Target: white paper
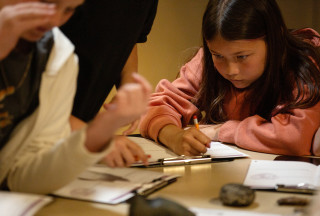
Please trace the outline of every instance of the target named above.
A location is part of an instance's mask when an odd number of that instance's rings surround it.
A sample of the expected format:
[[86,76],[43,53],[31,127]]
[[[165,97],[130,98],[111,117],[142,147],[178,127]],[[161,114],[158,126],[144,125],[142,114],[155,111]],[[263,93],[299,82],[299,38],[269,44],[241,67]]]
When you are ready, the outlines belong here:
[[150,155],[149,161],[158,161],[158,159],[168,158],[177,157],[178,155],[173,152],[169,149],[151,140],[140,137],[127,137],[131,140],[136,143],[142,148],[145,153]]
[[303,183],[312,185],[317,187],[319,180],[318,171],[319,167],[310,163],[299,161],[279,161],[257,160],[252,160],[245,179],[244,184],[253,188],[260,189],[274,189],[277,184],[292,185],[297,185]]
[[133,184],[127,184],[124,182],[118,181],[120,182],[115,182],[93,181],[88,181],[77,179],[64,187],[53,193],[55,195],[63,197],[77,199],[104,203],[115,204],[119,203],[134,196],[132,192],[137,186]]
[[193,207],[195,208],[190,208],[190,211],[194,212],[197,216],[281,216],[280,214],[276,214],[260,213],[250,211],[243,211],[237,210],[239,211],[233,210],[219,210],[204,208],[197,208]]
[[41,195],[32,194],[20,193],[12,192],[0,191],[0,214],[2,215],[19,216],[31,216],[33,215],[40,209],[45,205],[52,201],[53,199],[52,197]]
[[215,141],[211,142],[210,147],[205,154],[208,155],[209,155],[213,158],[232,158],[245,157],[249,157],[248,155],[234,149],[225,144],[223,144],[220,142],[213,142]]
[[79,176],[77,179],[64,187],[54,192],[53,194],[58,196],[77,199],[97,202],[111,204],[117,204],[126,200],[135,195],[134,191],[144,192],[146,190],[157,186],[157,185],[178,177],[177,175],[169,175],[159,172],[150,171],[141,169],[125,168],[111,168],[104,166],[97,166],[90,168]]

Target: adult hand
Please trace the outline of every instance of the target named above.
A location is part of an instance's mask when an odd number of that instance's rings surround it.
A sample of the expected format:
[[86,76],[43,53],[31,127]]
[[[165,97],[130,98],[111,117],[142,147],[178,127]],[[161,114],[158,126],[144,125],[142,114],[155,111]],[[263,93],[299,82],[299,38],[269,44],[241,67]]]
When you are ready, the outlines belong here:
[[124,136],[116,136],[114,140],[114,146],[112,150],[112,151],[101,161],[105,163],[110,167],[129,167],[130,165],[138,160],[140,161],[140,160],[146,165],[148,165],[148,159],[146,155],[139,145],[138,145],[126,137]]
[[141,115],[146,112],[149,99],[151,92],[151,86],[148,81],[141,76],[137,74],[133,74],[133,78],[136,83],[131,83],[123,85],[118,91],[116,95],[110,104],[104,105],[105,111],[98,114],[95,118],[89,125],[87,129],[87,136],[86,145],[89,151],[100,151],[107,145],[107,141],[109,141],[117,129],[133,122],[139,119]]
[[55,13],[56,12],[55,5],[46,3],[34,2],[24,2],[12,5],[4,6],[0,11],[0,60],[4,59],[15,47],[20,37],[27,31],[38,27],[46,24]]
[[174,125],[168,125],[161,129],[161,130],[159,134],[159,141],[166,145],[170,148],[176,153],[180,155],[192,156],[196,155],[200,155],[201,153],[205,153],[210,146],[210,142],[211,142],[210,138],[208,137],[200,131],[193,127],[184,130]]
[[133,73],[132,76],[135,82],[136,83],[128,83],[120,87],[116,95],[110,104],[105,104],[104,107],[107,111],[114,113],[118,117],[117,126],[121,127],[129,124],[140,119],[140,116],[146,112],[149,99],[151,92],[151,86],[147,80],[137,73]]

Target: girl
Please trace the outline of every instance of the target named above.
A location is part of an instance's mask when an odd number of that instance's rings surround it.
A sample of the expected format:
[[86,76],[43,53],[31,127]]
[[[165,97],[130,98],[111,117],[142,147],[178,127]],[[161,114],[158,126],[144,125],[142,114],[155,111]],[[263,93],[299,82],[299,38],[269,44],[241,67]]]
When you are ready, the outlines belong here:
[[[319,35],[313,29],[307,29],[291,32],[287,29],[278,6],[274,0],[210,0],[205,11],[202,24],[203,46],[189,63],[183,66],[180,72],[180,77],[171,83],[166,80],[161,80],[152,96],[149,110],[142,120],[140,127],[142,135],[155,140],[167,146],[177,153],[185,155],[195,155],[206,152],[206,148],[212,140],[235,144],[240,147],[255,151],[278,154],[293,155],[303,155],[320,154],[316,149],[318,145],[312,145],[314,136],[320,125],[320,78],[319,67],[320,63],[319,49],[315,47],[320,45]],[[202,118],[200,123],[209,124],[199,131],[194,128],[183,130],[195,114]]]
[[[54,26],[59,26],[68,20],[77,6],[83,3],[83,0],[50,0],[46,1],[30,0],[0,0],[0,133],[0,179],[1,189],[8,189],[16,191],[38,193],[50,193],[70,182],[88,167],[102,159],[112,148],[112,140],[114,133],[118,128],[136,121],[145,112],[151,88],[148,82],[137,74],[133,75],[134,83],[122,86],[112,103],[105,106],[106,111],[98,114],[92,122],[82,129],[71,134],[69,121],[75,92],[78,67],[77,58],[73,52],[74,48],[70,41]],[[147,158],[142,151],[133,149],[127,153],[133,159],[135,154],[145,162]]]

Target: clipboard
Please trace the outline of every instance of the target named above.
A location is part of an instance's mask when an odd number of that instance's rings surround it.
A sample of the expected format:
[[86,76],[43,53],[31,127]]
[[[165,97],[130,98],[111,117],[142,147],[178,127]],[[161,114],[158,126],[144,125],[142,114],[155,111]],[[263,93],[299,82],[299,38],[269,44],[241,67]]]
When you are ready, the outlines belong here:
[[131,167],[153,167],[172,166],[186,165],[201,164],[206,163],[221,162],[232,161],[235,159],[233,158],[220,158],[214,159],[216,158],[211,158],[210,155],[194,156],[183,156],[182,154],[182,156],[167,158],[158,159],[157,161],[153,161],[149,162],[149,165],[145,166],[143,163],[139,162],[132,164]]
[[137,162],[131,165],[131,167],[138,167],[142,168],[147,167],[154,167],[173,166],[188,165],[209,163],[233,161],[236,158],[249,157],[248,155],[236,150],[236,149],[232,148],[225,144],[218,142],[211,142],[211,147],[207,150],[206,154],[198,156],[190,156],[178,155],[176,154],[166,147],[159,144],[151,140],[145,138],[139,137],[134,137],[128,136],[128,138],[139,145],[143,149],[145,153],[151,156],[149,160],[149,165],[145,166],[142,162]]
[[301,161],[284,161],[276,160],[272,161],[264,160],[252,160],[249,167],[244,183],[245,185],[257,190],[269,190],[273,191],[294,193],[313,194],[317,192],[319,185],[319,179],[320,166],[315,165],[307,162]]
[[315,186],[304,183],[298,183],[300,184],[288,185],[282,184],[278,184],[275,186],[275,190],[279,192],[297,193],[308,194],[314,194],[318,191],[317,190]]

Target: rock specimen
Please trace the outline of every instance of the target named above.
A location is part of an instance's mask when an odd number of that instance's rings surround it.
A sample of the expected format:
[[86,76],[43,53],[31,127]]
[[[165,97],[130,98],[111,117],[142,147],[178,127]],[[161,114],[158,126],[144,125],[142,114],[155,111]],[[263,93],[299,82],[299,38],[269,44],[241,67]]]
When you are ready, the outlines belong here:
[[241,184],[226,184],[221,188],[220,193],[220,199],[224,205],[233,206],[246,206],[250,205],[253,201],[255,197],[255,191],[250,188]]

